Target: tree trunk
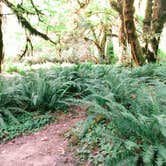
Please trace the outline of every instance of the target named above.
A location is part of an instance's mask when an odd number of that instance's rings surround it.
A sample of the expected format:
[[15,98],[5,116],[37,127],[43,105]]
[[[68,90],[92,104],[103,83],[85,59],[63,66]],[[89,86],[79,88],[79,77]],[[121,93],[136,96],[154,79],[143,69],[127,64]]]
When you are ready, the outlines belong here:
[[152,25],[151,29],[153,34],[152,35],[153,38],[151,40],[151,45],[154,53],[157,57],[158,47],[159,49],[160,38],[164,25],[164,24],[166,21],[166,0],[154,0],[152,16]]
[[124,26],[123,8],[123,3],[122,1],[124,0],[117,0],[116,2],[111,0],[110,3],[111,7],[116,11],[118,12],[120,20],[119,33],[118,37],[119,39],[119,46],[121,51],[120,54],[122,54],[118,57],[120,57],[119,60],[120,63],[125,64],[127,63],[127,47],[126,36]]
[[143,56],[143,52],[138,39],[136,33],[135,25],[134,20],[134,0],[123,0],[123,11],[124,25],[125,33],[129,44],[131,49],[131,56],[133,61],[134,59],[134,61],[137,66],[142,65],[145,63],[145,58]]
[[143,23],[143,39],[145,44],[145,48],[144,46],[143,51],[146,56],[147,61],[150,62],[156,62],[156,57],[155,53],[151,50],[149,49],[151,48],[150,45],[151,42],[150,41],[152,35],[153,35],[151,30],[152,20],[152,15],[153,9],[152,11],[153,4],[153,0],[147,0],[146,4],[145,17]]
[[151,27],[152,13],[153,0],[147,0],[145,14],[145,16],[143,24],[143,30],[145,36],[148,32],[149,34],[150,27]]
[[2,70],[2,64],[4,59],[4,55],[3,42],[3,38],[2,25],[2,2],[0,2],[0,73]]
[[124,24],[123,8],[122,0],[118,0],[119,6],[120,4],[121,12],[119,13],[120,15],[120,20],[121,24],[120,22],[119,35],[119,39],[120,45],[122,48],[122,60],[121,58],[122,63],[126,64],[127,62],[127,58],[128,60],[127,55],[127,43]]
[[159,49],[160,38],[163,28],[164,24],[166,20],[166,0],[147,0],[145,15],[145,17],[143,27],[143,37],[145,45],[144,49],[144,53],[148,62],[156,62],[157,60],[158,49]]

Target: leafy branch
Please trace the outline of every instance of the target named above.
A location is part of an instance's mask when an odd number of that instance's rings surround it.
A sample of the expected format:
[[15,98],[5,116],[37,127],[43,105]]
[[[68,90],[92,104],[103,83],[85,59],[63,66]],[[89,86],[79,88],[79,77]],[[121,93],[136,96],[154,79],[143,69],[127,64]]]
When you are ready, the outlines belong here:
[[[31,25],[31,23],[22,15],[26,13],[27,14],[33,14],[33,15],[36,13],[30,12],[25,9],[20,5],[15,6],[15,5],[7,0],[2,0],[2,2],[4,2],[13,12],[16,16],[18,20],[22,27],[28,30],[31,35],[38,36],[56,45],[57,43],[50,38],[49,39],[48,35],[43,33],[39,31]],[[39,15],[40,12],[39,11],[35,6],[35,10],[37,11],[37,15]]]

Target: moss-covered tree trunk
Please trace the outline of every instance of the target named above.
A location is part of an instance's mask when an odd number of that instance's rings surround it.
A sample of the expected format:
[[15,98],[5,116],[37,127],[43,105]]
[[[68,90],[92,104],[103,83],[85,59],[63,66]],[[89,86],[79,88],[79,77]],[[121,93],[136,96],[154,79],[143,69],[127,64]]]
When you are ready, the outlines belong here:
[[151,42],[150,41],[152,34],[151,25],[152,27],[152,20],[153,4],[153,0],[147,0],[146,4],[145,17],[143,23],[143,38],[145,46],[144,45],[143,51],[146,56],[147,61],[150,62],[156,62],[156,57],[155,53],[151,50],[150,51],[151,46]]
[[166,19],[166,0],[147,0],[145,15],[143,27],[143,37],[145,45],[144,49],[144,53],[146,56],[146,60],[147,58],[148,62],[156,62],[157,58],[158,50],[159,48],[160,38]]
[[132,61],[133,60],[137,66],[142,65],[145,63],[145,58],[144,58],[142,49],[139,42],[138,38],[136,34],[136,30],[134,20],[134,0],[123,0],[123,10],[124,26],[125,32],[129,45],[130,45]]
[[127,45],[125,32],[124,25],[123,9],[123,0],[119,0],[115,1],[114,0],[110,0],[110,4],[113,9],[117,12],[118,12],[120,20],[119,33],[118,37],[119,39],[119,44],[121,52],[120,51],[121,55],[119,55],[120,59],[119,60],[120,63],[125,64],[127,63]]
[[164,24],[166,21],[166,0],[154,0],[152,15],[152,34],[151,45],[154,53],[157,57],[158,47],[159,49],[160,38],[164,25]]
[[123,55],[121,60],[123,64],[127,64],[128,63],[127,50],[127,43],[124,24],[123,8],[123,4],[122,0],[118,0],[118,2],[120,9],[120,14],[119,12],[120,18],[120,22],[119,35],[119,39],[120,45],[122,48],[122,55]]
[[0,73],[2,70],[2,65],[4,57],[4,53],[3,44],[3,38],[2,25],[2,3],[0,0]]
[[148,32],[149,33],[150,28],[151,26],[152,16],[152,12],[153,0],[147,0],[146,4],[145,15],[144,21],[143,24],[143,28],[144,34],[145,36]]

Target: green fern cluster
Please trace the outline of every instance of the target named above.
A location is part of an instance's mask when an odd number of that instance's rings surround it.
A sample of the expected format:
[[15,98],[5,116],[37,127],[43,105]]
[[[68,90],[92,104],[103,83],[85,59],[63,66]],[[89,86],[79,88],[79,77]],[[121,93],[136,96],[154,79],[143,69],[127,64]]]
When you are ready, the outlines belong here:
[[[89,105],[89,116],[86,122],[81,126],[82,130],[81,135],[79,132],[80,140],[80,148],[78,152],[83,160],[88,160],[91,164],[108,166],[138,165],[138,166],[145,165],[155,165],[162,166],[166,165],[166,74],[165,76],[166,66],[152,65],[149,65],[135,69],[127,69],[119,68],[105,69],[106,73],[101,77],[99,79],[99,83],[95,79],[94,86],[89,85],[89,91],[91,91],[90,95],[86,96],[82,101]],[[80,126],[79,131],[80,133]]]
[[[166,106],[166,66],[154,65],[147,65],[143,67],[133,69],[118,67],[113,67],[109,65],[98,65],[85,64],[81,65],[75,65],[71,67],[58,67],[50,69],[42,69],[34,71],[30,71],[21,75],[10,77],[5,77],[1,76],[0,81],[0,121],[1,139],[5,139],[7,135],[13,138],[17,132],[21,133],[28,129],[38,125],[48,123],[49,118],[33,121],[33,117],[32,113],[42,114],[43,115],[56,110],[65,110],[69,107],[76,104],[85,104],[89,106],[88,109],[89,115],[86,121],[78,127],[78,132],[80,139],[80,147],[78,151],[82,159],[86,160],[95,165],[104,165],[108,166],[113,165],[155,165],[162,166],[166,164]],[[31,120],[26,120],[27,114],[32,116]],[[12,128],[15,124],[19,128]]]
[[2,130],[1,134],[0,134],[3,139],[9,139],[4,136],[8,137],[9,134],[3,134],[6,132],[6,128],[11,126],[10,121],[15,125],[20,126],[24,124],[20,121],[19,117],[25,114],[30,113],[34,114],[36,112],[41,115],[45,114],[59,110],[66,110],[70,106],[74,105],[74,99],[79,99],[87,94],[88,94],[87,90],[87,83],[86,82],[88,77],[84,71],[86,67],[72,66],[74,67],[54,68],[48,70],[42,69],[34,71],[30,71],[22,75],[8,76],[1,76],[0,79],[0,127]]

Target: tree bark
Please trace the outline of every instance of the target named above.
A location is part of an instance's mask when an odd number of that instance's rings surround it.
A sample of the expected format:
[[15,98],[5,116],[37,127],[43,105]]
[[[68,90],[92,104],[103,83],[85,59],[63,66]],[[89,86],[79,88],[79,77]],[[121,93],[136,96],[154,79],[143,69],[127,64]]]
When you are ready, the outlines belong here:
[[160,38],[164,25],[164,24],[166,21],[166,0],[154,0],[153,6],[152,17],[152,25],[151,29],[153,34],[152,36],[153,38],[151,40],[151,45],[153,49],[154,54],[157,56],[158,48],[159,48]]
[[150,40],[152,35],[153,35],[151,30],[152,22],[152,16],[153,8],[152,10],[153,4],[153,0],[147,0],[146,4],[145,17],[143,23],[143,39],[145,44],[145,48],[144,46],[143,51],[146,56],[147,61],[150,62],[156,62],[157,59],[155,53],[151,50],[150,49],[150,44],[151,44]]
[[166,21],[166,0],[147,0],[145,15],[143,27],[143,37],[145,45],[144,49],[143,50],[145,55],[148,62],[156,62],[157,60],[158,49],[159,49],[160,38],[163,28],[164,24]]
[[143,30],[145,36],[148,32],[149,34],[150,27],[151,27],[152,13],[153,0],[147,0],[145,12],[145,17],[143,23]]
[[3,38],[2,25],[2,3],[0,0],[0,73],[2,70],[2,66],[4,58],[4,49],[3,46],[4,48],[3,43]]
[[122,63],[126,64],[127,62],[127,58],[128,60],[127,55],[127,43],[124,24],[123,8],[122,0],[118,0],[118,2],[120,6],[120,10],[121,12],[119,13],[120,17],[120,22],[121,20],[119,31],[119,39],[120,45],[122,48],[122,60],[121,58]]
[[127,63],[127,43],[125,31],[124,26],[123,8],[123,2],[122,2],[123,0],[112,1],[112,0],[110,2],[111,7],[119,14],[120,21],[119,32],[118,39],[119,37],[119,44],[121,52],[120,55],[121,53],[119,60],[120,63],[125,64]]
[[123,0],[123,10],[124,26],[125,32],[128,42],[130,46],[131,52],[131,56],[137,66],[142,65],[145,63],[145,58],[143,56],[143,52],[139,42],[138,38],[136,34],[136,30],[134,20],[134,0]]

